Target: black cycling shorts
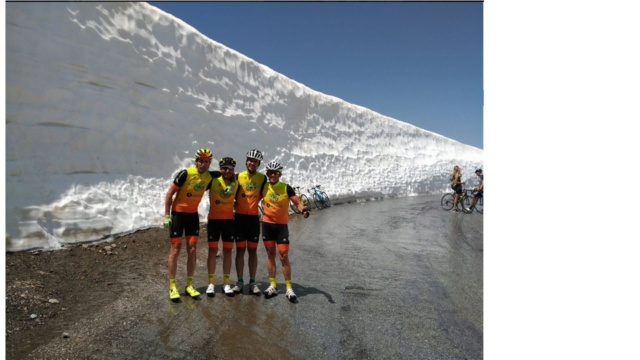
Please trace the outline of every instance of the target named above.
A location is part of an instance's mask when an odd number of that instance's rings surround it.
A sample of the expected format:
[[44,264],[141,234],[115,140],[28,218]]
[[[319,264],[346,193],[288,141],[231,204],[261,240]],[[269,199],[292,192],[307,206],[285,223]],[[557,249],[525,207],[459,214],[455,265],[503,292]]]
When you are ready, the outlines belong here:
[[209,242],[217,242],[221,237],[224,242],[234,242],[234,220],[232,219],[215,220],[209,219],[207,223],[207,227],[208,239]]
[[260,234],[260,223],[259,216],[257,215],[235,214],[235,238],[240,241],[248,240],[249,242],[258,243]]
[[191,213],[173,212],[171,215],[172,221],[170,229],[170,238],[175,238],[184,236],[199,236],[199,213]]
[[267,223],[263,222],[262,227],[263,241],[268,240],[276,240],[276,244],[289,244],[289,239],[288,224],[279,224]]

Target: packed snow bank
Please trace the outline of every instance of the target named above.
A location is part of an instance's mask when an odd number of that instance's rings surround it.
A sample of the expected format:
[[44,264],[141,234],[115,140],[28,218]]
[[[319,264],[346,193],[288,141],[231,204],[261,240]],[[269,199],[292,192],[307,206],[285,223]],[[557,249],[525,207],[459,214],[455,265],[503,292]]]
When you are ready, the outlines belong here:
[[[306,189],[319,183],[336,202],[447,191],[448,175],[455,163],[461,166],[468,177],[482,162],[482,150],[315,91],[208,38],[180,20],[145,3],[70,3],[7,3],[6,62],[6,190],[6,250],[19,251],[34,248],[58,248],[61,244],[99,240],[118,234],[159,225],[164,214],[163,201],[172,177],[182,167],[189,166],[195,149],[208,146],[217,158],[231,156],[239,160],[238,172],[243,170],[245,152],[256,147],[264,152],[266,161],[276,159],[284,165],[283,181]],[[204,215],[207,203],[200,205]]]

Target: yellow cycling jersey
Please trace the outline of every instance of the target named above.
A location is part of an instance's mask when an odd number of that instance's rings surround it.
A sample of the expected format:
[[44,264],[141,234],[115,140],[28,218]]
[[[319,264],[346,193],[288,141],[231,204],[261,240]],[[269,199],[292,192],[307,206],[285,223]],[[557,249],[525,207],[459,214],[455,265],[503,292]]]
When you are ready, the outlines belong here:
[[280,224],[288,224],[288,217],[289,201],[290,197],[295,195],[295,193],[291,187],[285,183],[279,182],[272,184],[268,181],[263,190],[263,216],[262,221],[267,223]]
[[236,214],[253,215],[259,215],[258,204],[262,196],[261,191],[266,181],[266,177],[263,173],[256,172],[251,176],[248,171],[243,171],[237,175],[237,182],[239,186],[239,190],[236,197]]
[[179,187],[179,190],[172,204],[172,211],[190,213],[198,213],[198,206],[212,178],[208,171],[200,174],[195,166],[184,170],[186,173],[186,181],[180,185],[180,179],[182,174],[180,174],[174,179],[173,186]]
[[220,176],[212,180],[211,186],[209,192],[210,207],[208,215],[208,219],[234,219],[234,202],[236,193],[238,189],[238,182],[233,179],[228,183]]

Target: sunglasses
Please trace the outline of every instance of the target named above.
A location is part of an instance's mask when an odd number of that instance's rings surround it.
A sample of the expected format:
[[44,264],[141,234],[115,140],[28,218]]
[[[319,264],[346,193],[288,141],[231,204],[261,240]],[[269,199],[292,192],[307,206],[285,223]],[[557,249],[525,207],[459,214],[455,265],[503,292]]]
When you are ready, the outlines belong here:
[[271,170],[269,170],[265,173],[268,175],[270,175],[274,174],[279,173],[279,171]]

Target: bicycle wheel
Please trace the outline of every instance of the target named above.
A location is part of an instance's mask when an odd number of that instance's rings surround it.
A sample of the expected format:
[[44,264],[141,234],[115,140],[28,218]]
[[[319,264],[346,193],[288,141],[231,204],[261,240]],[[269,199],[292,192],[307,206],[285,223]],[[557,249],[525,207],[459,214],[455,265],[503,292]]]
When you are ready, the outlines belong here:
[[328,196],[325,192],[322,192],[322,197],[326,208],[331,206],[331,202],[329,197]]
[[467,194],[465,194],[463,200],[462,198],[460,202],[459,200],[458,206],[463,212],[469,214],[473,212],[473,210],[465,210],[470,208],[470,201],[471,203],[470,196]]
[[480,213],[483,214],[483,197],[482,197],[480,198],[479,198],[475,205],[475,210]]
[[318,194],[314,194],[313,199],[315,205],[318,210],[322,209],[323,205],[323,203],[321,199],[319,199],[319,195]]
[[290,201],[290,207],[295,214],[299,214],[300,213],[299,211],[292,201]]
[[448,211],[452,209],[453,209],[454,197],[455,196],[451,193],[444,194],[441,200],[441,205],[443,208],[443,209]]
[[308,197],[304,194],[303,193],[300,197],[302,203],[310,212],[311,208],[310,203]]

